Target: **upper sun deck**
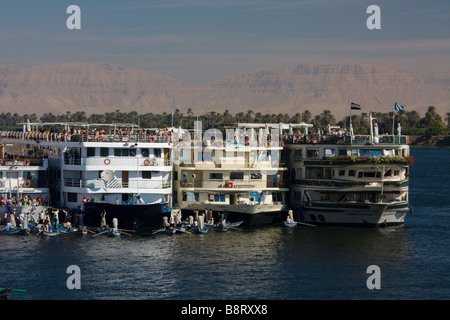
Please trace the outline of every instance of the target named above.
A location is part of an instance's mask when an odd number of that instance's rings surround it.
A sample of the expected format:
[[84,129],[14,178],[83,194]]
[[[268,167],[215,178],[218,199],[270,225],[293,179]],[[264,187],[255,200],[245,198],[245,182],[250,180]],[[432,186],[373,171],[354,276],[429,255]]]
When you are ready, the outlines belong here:
[[384,145],[388,146],[397,145],[409,145],[409,137],[405,135],[382,135],[378,136],[364,135],[353,135],[341,134],[337,133],[324,135],[318,134],[297,134],[287,135],[283,137],[284,144],[324,144],[356,146],[379,145]]

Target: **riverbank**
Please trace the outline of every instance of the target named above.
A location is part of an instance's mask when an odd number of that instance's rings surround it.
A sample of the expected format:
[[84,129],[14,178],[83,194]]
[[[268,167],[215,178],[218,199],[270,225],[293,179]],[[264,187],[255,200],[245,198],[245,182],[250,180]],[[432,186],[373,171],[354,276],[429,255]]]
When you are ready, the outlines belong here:
[[446,148],[450,147],[450,136],[448,135],[444,135],[432,136],[432,137],[428,139],[424,136],[421,136],[417,135],[417,136],[413,135],[409,136],[410,141],[410,145],[414,147],[435,147]]

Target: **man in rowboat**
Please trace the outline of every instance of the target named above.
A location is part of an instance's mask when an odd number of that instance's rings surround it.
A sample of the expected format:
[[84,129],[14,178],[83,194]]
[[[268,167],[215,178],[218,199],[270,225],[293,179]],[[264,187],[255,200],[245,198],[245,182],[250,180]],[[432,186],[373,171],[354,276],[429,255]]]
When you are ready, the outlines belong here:
[[291,209],[290,211],[289,209],[287,219],[286,221],[289,223],[294,223],[293,217],[293,213]]

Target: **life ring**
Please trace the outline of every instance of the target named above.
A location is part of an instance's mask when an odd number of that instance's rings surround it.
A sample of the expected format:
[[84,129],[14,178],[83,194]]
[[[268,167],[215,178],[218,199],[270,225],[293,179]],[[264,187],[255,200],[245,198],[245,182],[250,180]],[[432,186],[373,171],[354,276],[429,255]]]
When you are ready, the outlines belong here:
[[24,187],[26,187],[27,188],[31,186],[31,181],[30,180],[26,180],[24,183]]
[[27,159],[23,161],[23,163],[25,166],[29,166],[30,165],[30,161],[31,160]]
[[150,136],[148,139],[149,142],[151,143],[155,142],[155,137],[154,136]]
[[223,144],[222,140],[218,140],[216,144],[218,147],[222,147],[223,145]]
[[266,142],[266,148],[269,148],[270,146],[270,142],[268,139]]
[[144,165],[146,166],[150,165],[150,161],[151,160],[147,159],[145,160],[144,161]]
[[158,165],[158,160],[157,160],[153,158],[151,161],[151,165],[154,166]]
[[285,144],[283,139],[281,142],[281,145],[284,149]]
[[104,160],[104,164],[107,165],[109,165],[111,162],[111,160],[107,158]]
[[97,139],[98,142],[103,142],[104,141],[104,137],[103,136],[99,136]]
[[0,166],[3,165],[3,159],[0,159]]

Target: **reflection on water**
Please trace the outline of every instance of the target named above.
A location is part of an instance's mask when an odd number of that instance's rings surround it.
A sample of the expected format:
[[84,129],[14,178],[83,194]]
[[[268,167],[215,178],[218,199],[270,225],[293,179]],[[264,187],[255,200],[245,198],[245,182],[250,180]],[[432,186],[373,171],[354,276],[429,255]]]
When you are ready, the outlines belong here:
[[[12,286],[30,288],[26,296],[16,297],[22,299],[223,299],[306,299],[325,298],[338,299],[371,297],[365,284],[367,278],[366,269],[371,264],[379,265],[384,270],[394,270],[397,274],[411,258],[408,246],[410,236],[408,228],[402,227],[379,229],[367,229],[332,227],[314,227],[283,228],[278,226],[225,232],[210,232],[204,235],[186,234],[171,236],[164,235],[123,237],[116,239],[105,237],[83,237],[63,234],[57,238],[36,237],[32,235],[25,237],[4,237],[2,254],[3,271]],[[66,270],[69,265],[78,265],[81,270],[82,290],[69,290],[66,286],[67,275]]]

